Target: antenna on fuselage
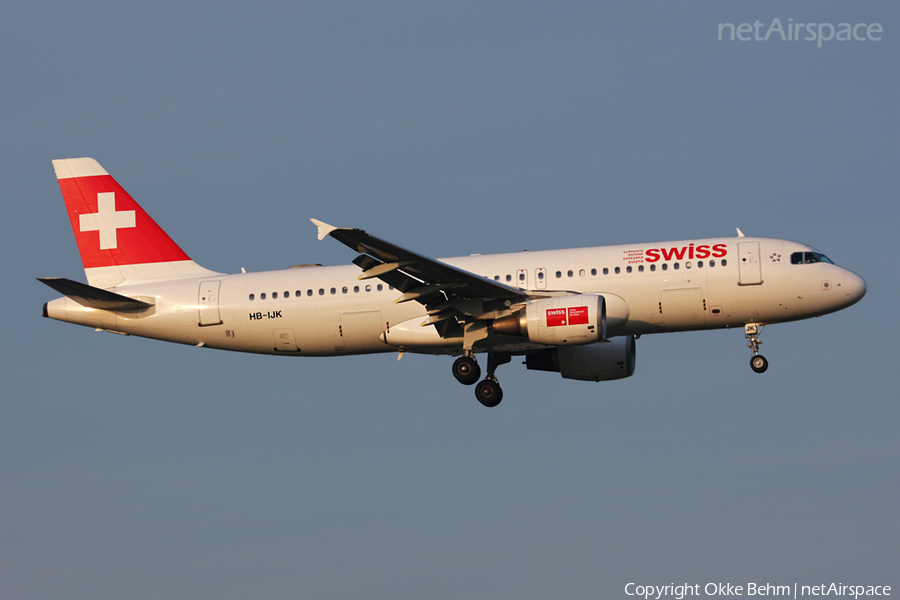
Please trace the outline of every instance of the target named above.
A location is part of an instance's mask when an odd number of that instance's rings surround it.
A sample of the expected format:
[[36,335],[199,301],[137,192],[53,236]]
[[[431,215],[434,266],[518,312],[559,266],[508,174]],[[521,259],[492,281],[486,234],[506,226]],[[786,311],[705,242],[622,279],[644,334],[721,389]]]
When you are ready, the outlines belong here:
[[745,237],[744,233],[742,232],[740,228],[736,228],[736,230],[739,238],[740,237]]

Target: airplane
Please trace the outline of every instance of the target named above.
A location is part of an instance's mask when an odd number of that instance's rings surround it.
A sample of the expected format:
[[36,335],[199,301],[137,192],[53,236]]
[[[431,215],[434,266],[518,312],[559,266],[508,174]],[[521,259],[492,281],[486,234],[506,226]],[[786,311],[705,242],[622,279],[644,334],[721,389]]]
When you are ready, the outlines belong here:
[[[456,356],[451,373],[461,384],[474,385],[476,398],[486,407],[496,407],[504,397],[495,370],[514,356],[523,356],[526,369],[559,373],[565,379],[601,381],[630,377],[635,371],[636,339],[645,334],[742,327],[751,352],[751,370],[761,374],[769,363],[758,351],[764,326],[820,316],[854,305],[866,294],[866,282],[858,275],[837,265],[813,247],[786,240],[755,237],[716,238],[432,259],[353,228],[336,227],[312,218],[319,239],[332,238],[358,253],[350,265],[325,267],[313,263],[267,272],[228,274],[207,270],[192,260],[94,158],[52,160],[84,267],[88,284],[64,278],[38,278],[64,296],[43,305],[43,316],[100,330],[216,349],[287,356],[334,356],[390,352]],[[476,354],[486,354],[487,372],[483,380]]]

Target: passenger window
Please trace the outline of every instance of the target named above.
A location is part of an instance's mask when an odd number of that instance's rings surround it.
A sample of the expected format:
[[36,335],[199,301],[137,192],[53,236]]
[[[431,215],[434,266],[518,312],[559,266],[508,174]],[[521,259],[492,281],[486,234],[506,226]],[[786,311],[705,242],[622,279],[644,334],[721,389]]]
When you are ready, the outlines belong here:
[[249,296],[249,300],[252,301],[255,299],[255,295],[251,293]]
[[664,271],[668,269],[668,265],[667,263],[663,263],[662,266],[662,270]]
[[348,292],[349,291],[347,286],[343,286],[345,287],[342,287],[342,292],[343,294],[347,294]]
[[499,275],[495,275],[494,278],[495,281],[499,281],[500,280],[500,276]]
[[685,263],[685,267],[686,269],[690,269],[692,265],[693,264],[689,261]]
[[525,274],[523,273],[519,273],[519,281],[524,281],[525,279]]
[[621,267],[615,267],[614,271],[616,275],[617,274],[620,274],[621,269],[619,268]]
[[604,275],[608,275],[609,273],[609,269],[607,268],[603,268],[603,273]]
[[542,281],[543,281],[544,277],[544,272],[542,271],[538,271],[538,279]]
[[638,271],[640,272],[644,272],[644,265],[639,265],[638,267]]
[[372,289],[371,285],[367,284],[365,287],[365,291],[367,292],[371,292],[371,288]]
[[656,266],[655,264],[651,264],[650,268],[651,272],[654,272],[656,270]]
[[715,267],[716,265],[716,264],[715,260],[710,260],[709,262],[709,266],[711,267]]
[[567,272],[567,276],[569,277],[573,277],[573,273],[574,274],[572,270],[568,270]]
[[505,278],[505,279],[507,282],[511,282],[512,278],[511,275],[507,274]]
[[360,290],[359,286],[354,286],[353,291],[355,292],[353,293],[358,293]]
[[726,259],[722,259],[721,262],[721,266],[727,266],[727,261]]
[[697,263],[698,268],[702,268],[704,263],[702,262],[704,261],[698,261],[698,265]]
[[631,266],[627,266],[626,268],[626,272],[629,273],[633,272],[632,271],[632,267]]
[[313,291],[312,289],[308,289],[307,292],[307,296],[311,296],[313,295]]
[[579,272],[579,276],[584,277],[586,273],[584,269],[581,269]]
[[279,298],[278,297],[278,292],[273,292],[272,294],[272,298],[275,299]]
[[331,289],[330,287],[330,292],[332,295],[336,294],[336,288],[332,287]]
[[263,300],[267,299],[266,298],[266,294],[265,293],[261,293],[260,295],[260,299]]
[[324,295],[325,294],[325,290],[322,288],[320,288],[318,292],[320,296]]
[[597,270],[596,268],[592,268],[591,273],[592,276],[596,276],[597,274]]
[[289,291],[285,291],[282,297],[286,299],[290,297],[290,295]]
[[676,262],[675,264],[674,262],[674,269],[676,270],[680,269],[680,263]]
[[301,290],[295,290],[295,297],[301,297],[302,295],[302,294]]
[[381,291],[383,290],[383,286],[382,284],[378,284],[377,287],[377,291]]
[[556,278],[561,278],[562,276],[562,272],[560,271],[555,272]]

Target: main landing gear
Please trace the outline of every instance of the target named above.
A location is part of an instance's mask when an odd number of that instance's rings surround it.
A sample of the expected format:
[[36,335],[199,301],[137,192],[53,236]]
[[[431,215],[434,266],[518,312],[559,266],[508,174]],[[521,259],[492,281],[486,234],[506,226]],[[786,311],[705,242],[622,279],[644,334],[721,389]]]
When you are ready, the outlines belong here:
[[763,344],[759,337],[765,325],[757,323],[749,323],[745,325],[745,336],[749,343],[746,345],[752,350],[752,356],[750,361],[750,365],[753,371],[757,373],[762,373],[766,371],[768,367],[768,362],[766,358],[759,354],[759,345]]
[[[479,383],[475,389],[476,398],[486,407],[495,407],[501,402],[503,395],[502,390],[494,373],[499,365],[510,362],[512,355],[508,352],[488,353],[488,372],[486,378]],[[481,377],[481,369],[470,352],[454,361],[452,369],[453,375],[459,382],[465,385],[472,385]]]
[[452,371],[454,376],[458,381],[464,385],[471,385],[477,382],[481,375],[481,369],[472,355],[466,355],[458,358],[453,364]]

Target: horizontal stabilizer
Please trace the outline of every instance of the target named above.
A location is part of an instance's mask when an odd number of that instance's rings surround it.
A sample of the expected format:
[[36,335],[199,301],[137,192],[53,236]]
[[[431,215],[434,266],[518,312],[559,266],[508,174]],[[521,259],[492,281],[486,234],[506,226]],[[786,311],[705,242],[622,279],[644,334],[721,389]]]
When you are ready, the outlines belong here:
[[80,304],[86,307],[111,311],[124,312],[134,312],[144,310],[153,306],[152,304],[131,298],[85,284],[64,278],[37,278],[43,283]]

